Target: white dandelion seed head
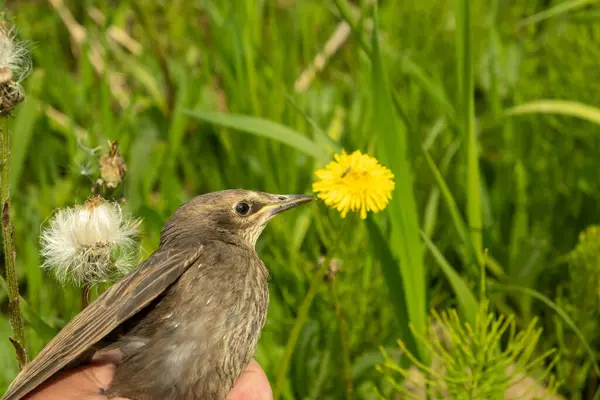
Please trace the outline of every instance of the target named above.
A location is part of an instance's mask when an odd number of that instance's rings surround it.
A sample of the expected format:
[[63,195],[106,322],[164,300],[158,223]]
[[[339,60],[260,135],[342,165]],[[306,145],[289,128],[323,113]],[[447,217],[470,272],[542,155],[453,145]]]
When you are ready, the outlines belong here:
[[77,285],[105,282],[120,278],[136,266],[140,255],[139,232],[140,220],[125,216],[119,204],[107,201],[99,197],[94,197],[85,204],[56,211],[48,227],[41,233],[41,254],[44,259],[43,268],[52,272],[61,283],[71,283]]
[[18,83],[22,81],[28,75],[31,70],[31,63],[26,43],[18,40],[17,41],[15,29],[4,18],[0,18],[0,68],[9,70],[12,74],[12,80]]

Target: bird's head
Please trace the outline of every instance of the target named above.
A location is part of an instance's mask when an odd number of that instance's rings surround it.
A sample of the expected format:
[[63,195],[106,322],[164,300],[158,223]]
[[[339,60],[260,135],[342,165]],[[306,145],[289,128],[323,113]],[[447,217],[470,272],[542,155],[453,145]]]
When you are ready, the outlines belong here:
[[247,190],[234,189],[214,192],[201,195],[193,198],[179,207],[166,224],[161,234],[161,245],[183,235],[186,236],[193,235],[203,239],[215,239],[253,247],[265,226],[273,217],[280,213],[313,200],[313,196],[305,195],[279,195]]

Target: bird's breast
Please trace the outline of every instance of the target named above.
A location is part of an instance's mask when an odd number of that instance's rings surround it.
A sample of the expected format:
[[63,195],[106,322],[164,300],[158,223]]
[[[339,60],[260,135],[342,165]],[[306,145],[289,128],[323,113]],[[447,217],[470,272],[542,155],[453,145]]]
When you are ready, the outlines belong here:
[[[238,255],[234,253],[225,257],[221,256],[219,262],[212,265],[200,265],[191,268],[181,278],[176,291],[177,307],[186,315],[173,322],[172,337],[175,351],[170,356],[171,370],[178,375],[191,377],[201,380],[194,385],[210,384],[204,381],[218,380],[224,376],[229,377],[232,384],[254,355],[261,332],[266,320],[269,299],[266,269],[258,257]],[[175,308],[173,315],[179,314]]]
[[[199,398],[226,399],[231,387],[253,356],[266,318],[269,298],[266,268],[253,251],[219,245],[213,247],[207,246],[206,254],[193,265],[188,268],[160,299],[155,302],[149,312],[122,337],[119,345],[124,356],[115,376],[114,394],[128,394],[141,392],[152,394],[152,398],[177,399]],[[135,382],[144,382],[143,386],[136,386]]]

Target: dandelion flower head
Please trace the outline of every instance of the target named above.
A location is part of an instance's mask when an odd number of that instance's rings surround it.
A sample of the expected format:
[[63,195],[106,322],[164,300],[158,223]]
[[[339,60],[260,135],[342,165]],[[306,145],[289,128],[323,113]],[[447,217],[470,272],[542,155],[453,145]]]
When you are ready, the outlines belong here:
[[322,169],[315,171],[315,175],[319,179],[313,185],[313,191],[317,192],[320,199],[324,200],[325,204],[338,210],[344,219],[349,211],[359,212],[362,219],[366,218],[368,212],[376,213],[384,209],[388,204],[395,186],[394,176],[390,170],[379,163],[376,159],[357,150],[350,154],[343,152],[335,155],[335,160],[331,162]]
[[140,248],[138,240],[138,232],[140,221],[126,217],[120,205],[95,196],[83,205],[59,210],[54,215],[48,227],[41,234],[41,254],[45,260],[41,268],[52,271],[61,283],[72,283],[78,285],[110,281],[127,273],[137,264]]

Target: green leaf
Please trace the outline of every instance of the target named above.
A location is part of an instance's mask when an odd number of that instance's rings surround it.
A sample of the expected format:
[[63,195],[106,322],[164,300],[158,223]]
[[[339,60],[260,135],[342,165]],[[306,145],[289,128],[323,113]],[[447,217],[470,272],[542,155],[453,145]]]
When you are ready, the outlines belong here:
[[475,297],[465,282],[461,277],[445,258],[436,246],[424,232],[421,232],[421,236],[449,282],[457,298],[461,312],[467,321],[473,326],[475,326],[475,321],[479,306]]
[[588,354],[593,365],[596,375],[600,377],[600,369],[598,366],[595,354],[582,332],[579,330],[574,322],[563,309],[547,297],[533,289],[516,285],[495,283],[496,282],[489,282],[489,290],[495,292],[517,292],[534,298],[542,302],[556,313],[563,321],[575,334],[582,343]]
[[259,136],[275,140],[298,150],[323,162],[329,161],[329,156],[325,150],[303,135],[283,125],[275,123],[271,121],[260,118],[247,116],[209,111],[195,110],[186,110],[185,112],[196,119],[238,130]]
[[423,147],[423,154],[433,176],[441,192],[443,198],[450,213],[450,216],[455,229],[461,241],[467,246],[469,261],[472,265],[476,262],[476,258],[473,246],[469,236],[468,235],[467,226],[463,218],[451,192],[448,187],[441,173],[435,164],[428,151]]
[[286,98],[290,103],[297,111],[303,118],[307,123],[311,125],[314,131],[315,141],[320,147],[325,148],[330,152],[334,152],[337,153],[341,151],[341,148],[338,143],[331,139],[311,117],[303,111],[290,95],[286,94]]
[[475,129],[474,80],[472,48],[472,5],[470,0],[455,0],[456,16],[456,48],[458,95],[456,108],[459,112],[457,118],[466,143],[466,163],[467,173],[466,177],[467,197],[467,219],[472,243],[478,262],[483,261],[482,252],[483,245],[482,232],[482,219],[480,187],[481,183],[479,165],[477,136]]
[[600,108],[595,107],[573,101],[559,100],[540,100],[516,106],[506,110],[505,115],[510,116],[533,114],[556,114],[575,117],[594,123],[600,124]]
[[49,342],[58,332],[59,330],[52,327],[43,320],[22,297],[20,301],[21,310],[23,315],[24,320],[30,325],[31,325],[41,340],[45,343]]
[[410,323],[408,316],[407,299],[402,276],[398,267],[398,262],[394,257],[387,240],[379,227],[371,215],[366,221],[366,225],[369,232],[369,236],[373,251],[380,261],[382,271],[388,290],[388,296],[394,308],[400,331],[400,336],[407,345],[410,351],[414,353],[417,348],[417,343],[409,327]]
[[[390,88],[380,50],[378,28],[377,6],[375,3],[373,18],[372,51],[371,55],[372,65],[373,100],[374,104],[373,127],[378,136],[377,147],[382,163],[388,166],[394,174],[397,184],[388,208],[392,226],[392,234],[388,245],[394,251],[399,262],[396,266],[402,277],[401,281],[407,301],[406,306],[409,318],[416,331],[422,334],[426,331],[426,300],[425,269],[423,264],[422,249],[419,239],[419,224],[413,184],[413,175],[408,144],[408,132],[405,125],[397,117]],[[416,356],[423,357],[421,345],[417,344]],[[400,282],[388,282],[388,284],[400,285]],[[399,285],[391,289],[401,291]],[[403,338],[405,342],[412,334]]]
[[551,18],[557,17],[561,15],[565,14],[570,11],[578,9],[590,4],[596,3],[599,0],[572,0],[570,1],[565,1],[558,4],[543,11],[526,18],[518,25],[522,27],[533,24],[536,24],[544,20]]
[[[476,253],[471,238],[468,234],[467,226],[463,218],[451,192],[448,187],[441,173],[432,159],[427,150],[423,147],[423,154],[427,164],[436,182],[450,213],[450,216],[455,229],[460,239],[466,247],[468,260],[469,264],[476,266],[478,261]],[[504,275],[504,272],[497,262],[493,262],[488,258],[486,258],[486,267],[492,271],[496,276],[500,276]]]

